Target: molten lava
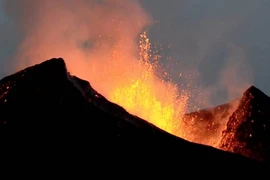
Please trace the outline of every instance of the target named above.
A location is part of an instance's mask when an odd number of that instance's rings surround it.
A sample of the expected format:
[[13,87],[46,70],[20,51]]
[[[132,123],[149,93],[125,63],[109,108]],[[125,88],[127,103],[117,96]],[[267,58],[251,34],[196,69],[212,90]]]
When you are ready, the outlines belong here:
[[188,99],[187,93],[182,92],[180,94],[177,88],[173,83],[166,82],[162,79],[158,78],[157,73],[159,69],[158,67],[157,57],[151,53],[151,45],[150,41],[145,32],[140,35],[140,41],[139,46],[140,50],[137,71],[134,71],[135,73],[130,74],[126,82],[115,87],[109,95],[108,99],[122,106],[131,113],[136,115],[149,121],[155,125],[163,129],[168,132],[181,136],[179,125],[181,122],[181,117],[186,111],[186,106]]
[[[34,1],[30,0],[25,3],[21,1],[19,5],[16,3],[8,3],[7,6],[10,11],[13,26],[13,20],[19,35],[22,39],[14,58],[15,70],[20,70],[26,67],[41,63],[41,61],[55,57],[60,57],[65,59],[67,67],[70,73],[90,82],[92,87],[109,100],[122,106],[129,112],[146,120],[166,131],[191,141],[213,145],[218,143],[220,136],[215,137],[215,142],[211,143],[209,139],[213,134],[207,130],[209,119],[202,121],[203,118],[198,118],[191,116],[185,116],[190,95],[190,89],[194,90],[196,88],[189,85],[183,89],[179,90],[175,83],[164,79],[160,71],[163,71],[158,62],[159,58],[150,50],[152,49],[150,41],[146,33],[139,34],[153,22],[153,20],[140,4],[139,1],[131,0],[107,0],[101,1],[91,0],[87,1],[83,0],[69,1],[64,0],[50,1]],[[221,75],[225,77],[222,81],[221,85],[230,85],[235,73],[229,72],[229,79],[226,73]],[[223,113],[219,113],[212,118],[224,122]],[[185,77],[190,72],[186,71],[185,75],[180,73],[179,76]],[[138,35],[140,35],[139,48],[138,47]],[[222,128],[217,128],[221,132]],[[24,10],[20,14],[20,10]]]

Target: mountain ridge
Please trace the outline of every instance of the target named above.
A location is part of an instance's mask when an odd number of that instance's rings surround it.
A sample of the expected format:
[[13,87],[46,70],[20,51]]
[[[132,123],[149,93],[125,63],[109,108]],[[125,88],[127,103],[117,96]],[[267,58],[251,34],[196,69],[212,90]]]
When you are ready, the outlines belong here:
[[[91,84],[70,75],[67,71],[64,60],[60,58],[55,58],[36,65],[32,66],[0,80],[0,139],[2,154],[1,164],[7,164],[15,170],[14,164],[21,164],[20,169],[29,168],[40,170],[39,167],[43,167],[44,172],[51,173],[53,172],[46,168],[46,163],[55,168],[60,167],[64,168],[66,173],[70,170],[83,170],[84,174],[94,173],[98,171],[106,172],[114,167],[117,161],[117,168],[125,172],[136,173],[141,175],[145,173],[154,177],[159,177],[162,173],[173,176],[182,173],[191,176],[194,171],[201,172],[201,176],[209,177],[208,169],[220,173],[226,172],[228,177],[234,176],[247,177],[251,175],[267,175],[268,164],[247,158],[240,155],[219,150],[211,147],[190,142],[170,134],[158,128],[144,120],[128,113],[125,109],[108,101],[94,91],[85,87]],[[81,86],[81,91],[71,82],[70,77]],[[179,169],[172,161],[184,165]],[[22,166],[26,161],[30,166]]]

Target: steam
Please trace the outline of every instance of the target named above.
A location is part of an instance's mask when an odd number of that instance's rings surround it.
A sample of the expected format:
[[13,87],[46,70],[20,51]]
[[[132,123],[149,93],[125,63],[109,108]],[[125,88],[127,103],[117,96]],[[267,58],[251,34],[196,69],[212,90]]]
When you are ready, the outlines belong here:
[[[13,72],[34,64],[40,63],[45,60],[54,57],[61,57],[65,59],[69,71],[79,77],[88,80],[94,88],[107,98],[110,94],[110,90],[114,89],[119,84],[125,84],[126,78],[131,74],[138,74],[138,38],[140,33],[151,24],[152,19],[144,10],[138,0],[27,0],[18,1],[14,0],[5,0],[5,6],[6,14],[12,19],[19,35],[24,38],[19,40],[19,47],[13,60],[15,65],[11,71]],[[227,96],[227,101],[240,97],[244,90],[249,86],[252,81],[251,70],[246,61],[245,53],[244,49],[235,45],[229,45],[226,59],[216,78],[216,82],[202,86],[203,79],[200,75],[204,74],[201,70],[199,66],[206,63],[205,59],[211,51],[215,51],[215,47],[226,38],[226,34],[233,30],[242,19],[236,19],[229,24],[219,24],[209,32],[207,28],[203,31],[193,36],[197,39],[197,53],[193,56],[185,56],[181,59],[176,60],[181,67],[182,79],[183,84],[180,85],[180,89],[184,89],[190,92],[192,101],[189,111],[212,106],[217,104],[210,99],[214,97]],[[168,86],[162,82],[153,82],[160,87],[152,87],[153,91],[158,91],[159,95],[171,102],[175,101],[174,95]],[[234,102],[231,106],[230,112],[232,113],[237,107]],[[187,66],[189,61],[194,61],[193,66]],[[228,117],[226,119],[220,120],[223,127]],[[207,21],[201,23],[206,27],[208,27]],[[163,97],[172,93],[171,97]],[[220,134],[223,128],[219,128]],[[187,41],[184,45],[188,46]],[[216,144],[218,140],[212,143]],[[117,58],[117,62],[113,61]]]
[[[193,87],[195,87],[193,90],[193,95],[197,97],[196,101],[200,108],[210,107],[240,98],[245,90],[251,86],[253,81],[253,73],[252,69],[247,60],[245,51],[242,48],[232,45],[228,49],[228,53],[227,57],[224,62],[218,73],[212,73],[212,76],[216,76],[215,78],[216,80],[206,85],[196,86],[195,85],[200,83],[201,79],[199,79],[201,74],[197,71],[197,76],[191,78],[193,81]],[[211,74],[211,71],[208,73]]]
[[[5,1],[7,13],[16,23],[18,31],[24,37],[14,59],[16,61],[15,71],[54,57],[61,57],[65,59],[70,72],[80,77],[88,80],[95,85],[100,81],[104,81],[108,83],[103,83],[108,89],[109,83],[108,77],[110,74],[108,68],[113,65],[108,60],[113,53],[121,53],[121,60],[124,66],[128,66],[136,61],[136,57],[138,48],[138,34],[150,23],[150,17],[146,14],[137,1],[132,0],[105,0],[101,1],[93,0],[59,0],[55,1],[51,0],[41,0],[37,1],[33,0],[13,1]],[[119,74],[125,74],[125,67],[119,68]],[[102,86],[98,88],[101,93],[106,93]]]
[[[17,31],[22,37],[19,48],[14,58],[15,64],[12,72],[54,57],[63,57],[66,61],[69,71],[74,74],[80,77],[88,80],[94,85],[99,84],[98,91],[106,96],[105,88],[110,88],[107,86],[114,86],[112,81],[107,79],[110,76],[122,76],[133,69],[128,68],[119,68],[119,73],[117,74],[110,72],[111,61],[107,60],[121,52],[121,58],[118,63],[128,67],[135,67],[131,64],[137,61],[136,57],[138,53],[138,36],[151,22],[151,18],[136,0],[80,0],[76,1],[68,0],[38,0],[40,1],[28,0],[19,1],[13,0],[5,0],[5,6],[6,14],[11,17],[16,27]],[[208,18],[200,22],[200,31],[193,33],[192,35],[196,41],[197,50],[194,53],[194,48],[189,48],[189,42],[183,41],[185,45],[176,48],[182,48],[186,53],[173,58],[178,64],[179,69],[173,68],[179,75],[179,70],[183,75],[180,80],[184,83],[180,85],[180,89],[189,89],[192,93],[190,111],[199,108],[209,107],[224,102],[224,98],[218,98],[225,96],[227,101],[240,97],[242,93],[252,82],[252,74],[245,57],[245,50],[234,45],[230,45],[229,51],[226,59],[216,78],[215,83],[201,84],[206,81],[201,77],[205,74],[213,76],[211,71],[205,72],[199,67],[203,64],[218,64],[215,62],[207,62],[207,56],[216,50],[220,43],[224,42],[227,37],[226,35],[232,31],[243,21],[242,17],[236,16],[232,13],[229,17],[220,17],[218,20],[214,18]],[[218,68],[213,67],[213,71]]]
[[[183,41],[182,43],[180,41],[180,47],[185,46],[181,44],[189,44],[184,50],[179,49],[180,53],[173,56],[176,66],[180,68],[178,70],[174,67],[173,71],[178,73],[181,72],[181,77],[178,77],[183,83],[182,87],[186,87],[188,83],[191,91],[192,91],[191,103],[197,105],[197,107],[191,106],[191,111],[218,105],[241,97],[243,92],[253,83],[253,72],[246,55],[246,49],[235,43],[231,36],[242,22],[246,20],[244,16],[233,13],[224,17],[208,17],[199,23],[199,27],[195,30],[191,30],[191,35],[190,42]],[[182,33],[188,36],[188,33]],[[176,50],[179,47],[175,47]]]

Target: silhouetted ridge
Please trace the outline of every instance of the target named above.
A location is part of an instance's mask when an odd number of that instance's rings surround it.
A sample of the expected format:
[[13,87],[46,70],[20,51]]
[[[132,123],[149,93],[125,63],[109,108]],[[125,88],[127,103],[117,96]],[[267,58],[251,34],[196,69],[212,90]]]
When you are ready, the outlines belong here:
[[152,124],[151,124],[145,120],[141,119],[141,118],[134,115],[130,114],[122,107],[117,104],[114,103],[109,101],[95,90],[93,88],[88,81],[84,80],[81,79],[75,76],[70,76],[72,77],[71,81],[75,83],[76,86],[82,93],[87,100],[98,107],[102,110],[113,115],[124,119],[128,121],[136,126],[144,129],[148,129],[149,132],[154,132],[158,130],[163,131]]
[[223,137],[220,143],[220,148],[227,150],[247,156],[255,159],[262,160],[269,160],[270,150],[270,98],[261,91],[255,87],[251,85],[243,94],[238,107],[229,119],[226,130],[223,133]]
[[219,105],[218,106],[204,109],[189,113],[184,115],[182,119],[182,128],[184,128],[185,129],[187,138],[192,141],[195,142],[202,144],[205,144],[213,146],[217,146],[220,140],[222,135],[221,132],[225,129],[227,121],[231,115],[236,109],[238,105],[240,99],[236,99],[228,103]]
[[[226,152],[210,147],[189,142],[165,132],[142,119],[128,113],[120,106],[110,102],[91,87],[90,83],[68,74],[63,58],[50,60],[23,70],[0,80],[0,123],[1,165],[11,168],[13,172],[17,172],[16,164],[22,172],[56,175],[52,169],[56,169],[56,173],[62,170],[61,177],[71,172],[89,177],[113,171],[119,177],[127,174],[155,178],[166,174],[166,178],[185,175],[191,178],[193,174],[197,176],[196,172],[200,173],[200,177],[205,177],[216,180],[216,176],[209,174],[209,170],[223,176],[246,177],[253,175],[268,176],[266,164],[238,155]],[[114,176],[110,172],[110,177]]]
[[50,70],[54,72],[65,73],[67,72],[66,65],[64,59],[60,58],[52,58],[52,59],[45,61],[39,64],[34,66],[35,67],[43,68],[45,71],[45,69]]
[[260,90],[254,86],[252,86],[248,88],[243,94],[243,95],[242,99],[246,97],[249,98],[253,96],[257,98],[265,98],[269,97]]

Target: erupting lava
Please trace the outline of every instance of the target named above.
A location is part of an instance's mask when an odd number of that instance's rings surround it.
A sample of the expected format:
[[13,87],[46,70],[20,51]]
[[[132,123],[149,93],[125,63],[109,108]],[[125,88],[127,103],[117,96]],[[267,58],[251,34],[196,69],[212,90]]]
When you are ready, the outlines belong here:
[[22,3],[15,6],[7,0],[7,4],[12,11],[11,13],[19,11],[18,7],[22,7],[29,10],[23,11],[22,17],[14,20],[18,21],[18,28],[21,28],[24,36],[23,40],[14,59],[16,59],[16,70],[39,63],[44,60],[54,57],[61,57],[66,60],[67,67],[71,74],[73,74],[90,82],[93,87],[101,94],[111,101],[117,103],[131,113],[138,116],[171,133],[181,136],[179,125],[181,121],[181,115],[185,112],[188,99],[186,93],[179,92],[175,84],[164,80],[158,74],[160,70],[156,57],[151,50],[151,45],[146,33],[141,33],[138,53],[138,36],[152,21],[151,17],[145,11],[138,1],[114,0],[110,0],[98,1],[94,0],[88,1],[83,0],[69,1],[62,0],[52,1],[38,1],[28,0],[27,3]]
[[[109,100],[123,107],[129,112],[142,118],[170,133],[188,140],[196,140],[192,130],[190,131],[189,120],[185,124],[185,119],[183,115],[187,112],[187,106],[190,95],[190,87],[179,90],[176,84],[166,79],[162,74],[163,69],[158,62],[159,59],[151,49],[151,43],[146,33],[139,34],[152,23],[152,19],[143,8],[138,1],[117,0],[91,1],[80,0],[72,1],[61,0],[53,1],[42,0],[42,1],[27,0],[27,3],[20,1],[19,5],[7,1],[7,7],[11,10],[11,14],[19,11],[24,10],[18,18],[16,13],[13,17],[18,26],[18,32],[24,36],[14,57],[15,67],[15,71],[54,57],[62,57],[66,62],[67,68],[71,74],[75,75],[90,82],[92,87]],[[137,39],[140,34],[139,45]]]
[[181,117],[186,111],[186,106],[188,99],[188,95],[183,90],[180,94],[175,84],[169,82],[165,82],[165,80],[158,78],[157,73],[159,69],[158,62],[158,58],[151,53],[151,43],[145,32],[140,35],[140,43],[139,47],[140,49],[138,67],[137,65],[135,73],[131,73],[125,82],[125,83],[117,85],[108,96],[108,99],[122,106],[126,109],[131,113],[136,115],[149,121],[155,125],[171,133],[181,136],[182,132],[180,132],[179,126],[181,121]]

